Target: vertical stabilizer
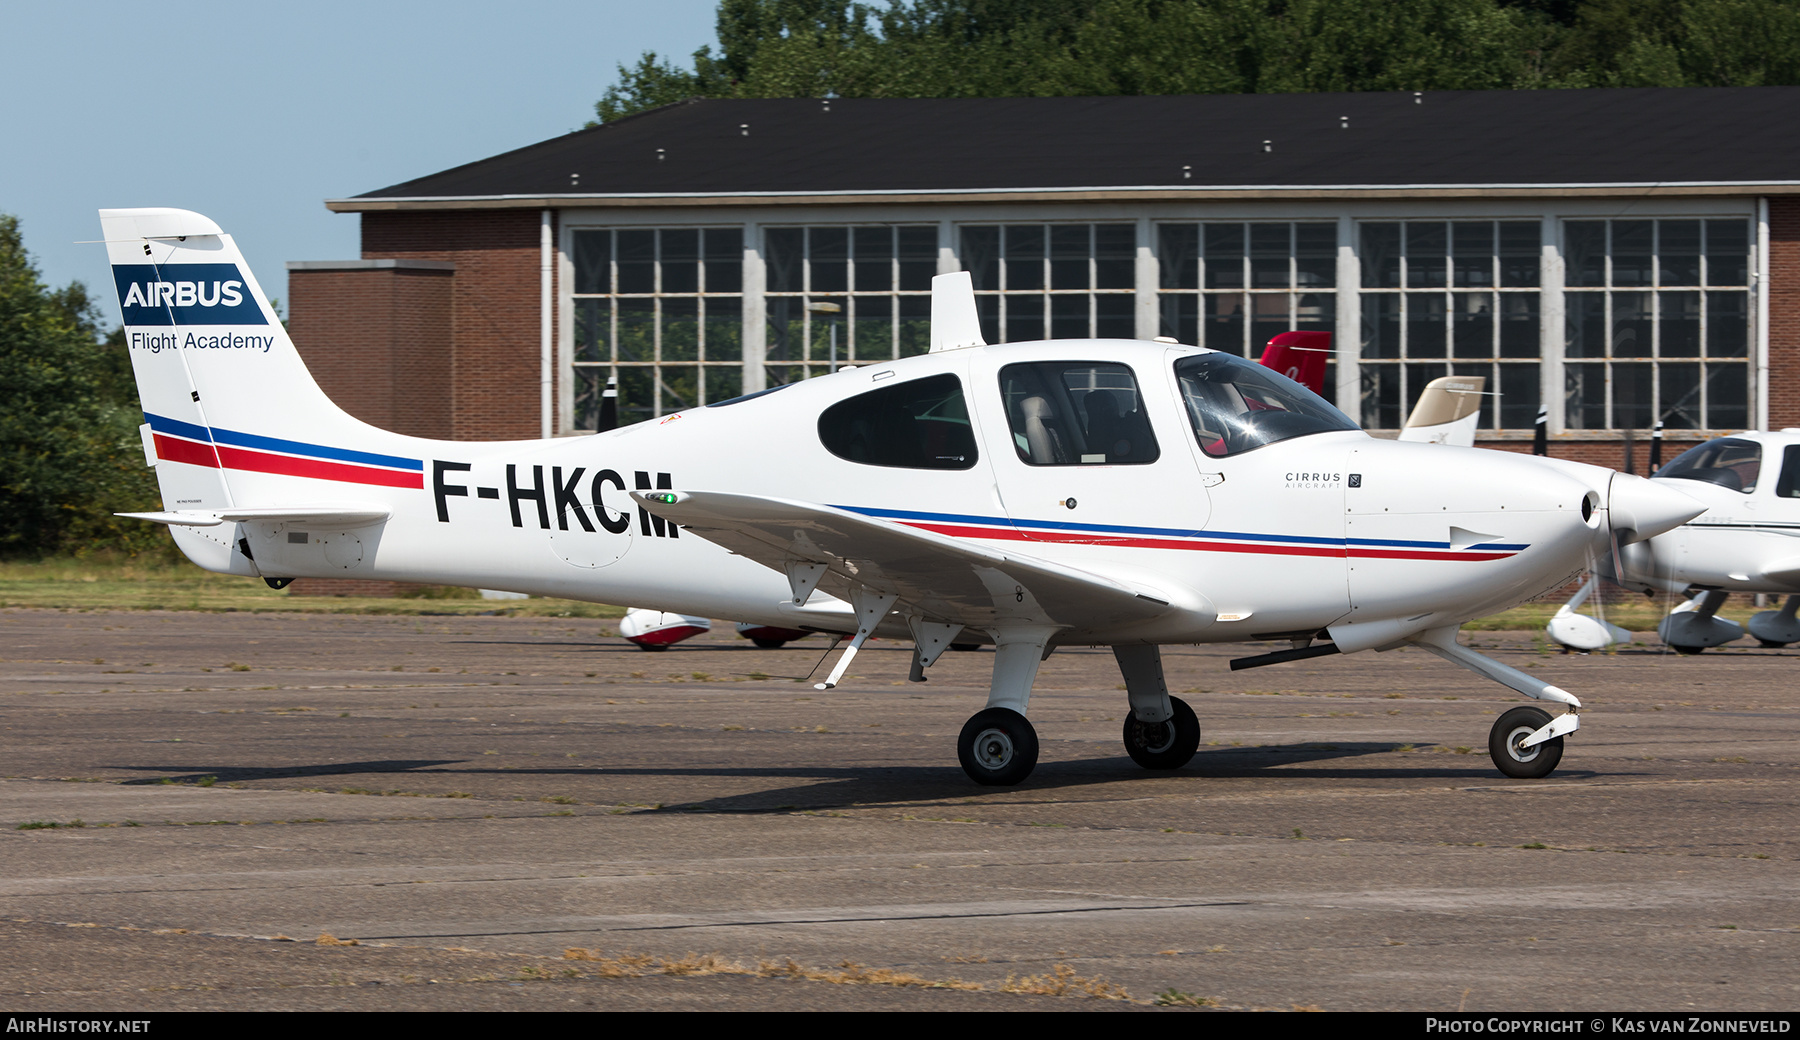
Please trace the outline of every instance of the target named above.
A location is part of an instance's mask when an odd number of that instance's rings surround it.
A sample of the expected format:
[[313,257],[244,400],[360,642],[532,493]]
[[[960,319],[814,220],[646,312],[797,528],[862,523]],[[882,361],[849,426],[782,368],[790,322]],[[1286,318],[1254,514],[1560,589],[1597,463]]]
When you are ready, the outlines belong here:
[[1447,376],[1435,379],[1428,384],[1416,403],[1398,440],[1472,447],[1480,412],[1486,376]]
[[1318,394],[1325,395],[1323,383],[1328,356],[1332,351],[1332,333],[1320,331],[1290,331],[1273,336],[1266,345],[1259,363],[1292,379]]
[[970,272],[963,271],[935,276],[932,281],[930,352],[984,345]]
[[[422,488],[421,442],[364,424],[339,409],[317,386],[232,239],[207,217],[177,209],[129,209],[99,211],[165,510],[188,513],[323,502],[388,502],[393,488]],[[174,529],[177,541],[192,559],[208,569],[254,574],[257,568],[239,552],[232,524]]]

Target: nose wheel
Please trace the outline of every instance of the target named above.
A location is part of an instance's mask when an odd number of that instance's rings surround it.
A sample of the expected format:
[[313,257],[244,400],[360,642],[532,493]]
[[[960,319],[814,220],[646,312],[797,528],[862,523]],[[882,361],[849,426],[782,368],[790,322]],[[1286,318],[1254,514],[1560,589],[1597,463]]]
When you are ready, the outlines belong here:
[[1033,771],[1038,757],[1039,745],[1035,729],[1022,714],[1007,708],[988,708],[972,716],[964,726],[958,740],[959,760],[967,775],[978,784],[989,786],[1011,786],[1020,783]]
[[1520,742],[1551,722],[1551,714],[1535,707],[1522,706],[1510,709],[1499,717],[1490,732],[1490,755],[1497,768],[1507,777],[1535,779],[1549,775],[1559,763],[1564,749],[1563,737],[1556,736],[1528,748],[1520,748]]
[[1196,753],[1202,733],[1194,711],[1180,698],[1169,697],[1169,702],[1174,714],[1170,719],[1157,723],[1143,723],[1133,715],[1127,717],[1123,729],[1123,739],[1126,751],[1137,764],[1147,769],[1172,770],[1187,764]]

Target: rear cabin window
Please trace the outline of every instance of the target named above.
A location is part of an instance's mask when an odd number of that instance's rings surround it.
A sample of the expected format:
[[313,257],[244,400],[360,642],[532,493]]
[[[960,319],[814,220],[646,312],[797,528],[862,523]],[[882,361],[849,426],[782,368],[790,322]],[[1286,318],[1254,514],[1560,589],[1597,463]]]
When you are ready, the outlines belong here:
[[1000,383],[1014,445],[1019,458],[1029,465],[1145,464],[1158,460],[1159,452],[1132,369],[1120,364],[1096,362],[1043,362],[1006,365],[1000,372]]
[[818,425],[820,441],[834,455],[859,464],[900,468],[962,470],[972,468],[979,458],[960,380],[954,375],[946,374],[884,387],[832,405],[821,414]]
[[1760,473],[1761,446],[1753,441],[1725,438],[1699,445],[1685,452],[1653,475],[1657,477],[1694,480],[1708,482],[1742,493],[1752,492],[1757,485]]

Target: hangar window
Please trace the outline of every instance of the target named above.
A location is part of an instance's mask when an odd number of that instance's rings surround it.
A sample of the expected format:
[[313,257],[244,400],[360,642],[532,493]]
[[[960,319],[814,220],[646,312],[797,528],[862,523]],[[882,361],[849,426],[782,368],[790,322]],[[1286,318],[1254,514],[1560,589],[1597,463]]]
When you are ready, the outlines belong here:
[[1223,353],[1208,353],[1182,358],[1174,366],[1187,411],[1201,449],[1209,456],[1220,457],[1235,455],[1291,438],[1322,432],[1357,430],[1355,423],[1321,397],[1253,362]]
[[1000,372],[1000,385],[1015,448],[1020,459],[1030,465],[1138,464],[1154,462],[1160,455],[1132,369],[1120,364],[1093,362],[1045,362],[1007,365]]
[[867,465],[922,469],[970,470],[979,458],[960,379],[946,374],[883,387],[832,405],[822,413],[818,422],[819,438],[826,448],[838,457]]
[[984,338],[991,343],[1073,338],[1135,338],[1135,224],[1047,224],[966,225],[959,230],[962,266],[971,273]]
[[1289,330],[1334,330],[1337,236],[1336,222],[1210,222],[1206,223],[1166,223],[1157,225],[1160,327],[1162,335],[1240,356],[1257,357],[1272,336]]
[[1569,429],[1648,429],[1659,421],[1672,429],[1728,429],[1749,426],[1750,324],[1750,232],[1744,219],[1567,220],[1563,226],[1566,283],[1564,369],[1565,423]]
[[1761,446],[1754,441],[1726,438],[1705,443],[1686,451],[1653,475],[1660,478],[1673,478],[1703,481],[1745,493],[1753,492],[1760,476]]
[[1429,381],[1446,375],[1483,376],[1492,395],[1484,398],[1480,427],[1526,429],[1534,426],[1540,398],[1542,221],[1368,221],[1357,226],[1361,281],[1361,397],[1363,424],[1369,428],[1399,428]]
[[619,416],[622,424],[738,396],[743,392],[741,335],[743,234],[740,228],[620,228],[572,231],[574,323],[572,428],[579,430],[597,429],[602,393],[609,375],[619,379]]
[[781,385],[824,374],[841,365],[868,363],[925,353],[929,350],[930,281],[937,272],[938,232],[936,225],[907,225],[776,227],[764,230],[767,329],[765,371],[768,381]]

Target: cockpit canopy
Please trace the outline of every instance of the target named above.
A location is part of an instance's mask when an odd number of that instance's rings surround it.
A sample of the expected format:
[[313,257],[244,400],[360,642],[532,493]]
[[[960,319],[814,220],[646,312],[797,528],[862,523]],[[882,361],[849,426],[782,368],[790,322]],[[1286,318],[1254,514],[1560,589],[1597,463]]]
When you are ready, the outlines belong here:
[[1725,438],[1707,442],[1690,449],[1656,472],[1655,477],[1704,481],[1746,494],[1755,490],[1759,479],[1761,463],[1761,445],[1754,441],[1732,438]]
[[1209,353],[1183,358],[1174,365],[1189,419],[1202,450],[1211,457],[1226,457],[1241,454],[1269,444],[1314,433],[1358,430],[1356,423],[1315,393],[1250,361],[1225,353]]

